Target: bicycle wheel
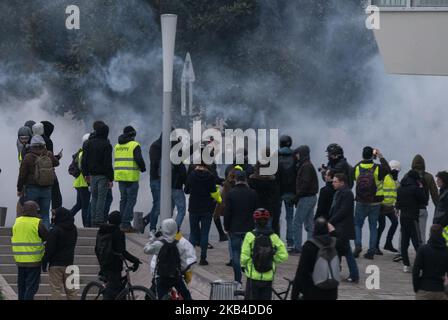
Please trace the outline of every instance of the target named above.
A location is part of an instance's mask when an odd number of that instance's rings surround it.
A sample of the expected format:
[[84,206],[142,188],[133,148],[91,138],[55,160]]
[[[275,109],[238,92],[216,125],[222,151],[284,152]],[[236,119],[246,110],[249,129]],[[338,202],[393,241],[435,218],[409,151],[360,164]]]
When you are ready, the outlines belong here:
[[119,294],[116,299],[117,300],[156,300],[155,294],[149,289],[145,287],[141,286],[131,286],[131,287],[123,289]]
[[105,288],[104,284],[103,284],[99,282],[93,281],[89,283],[88,283],[84,289],[81,296],[81,300],[103,300],[103,293]]

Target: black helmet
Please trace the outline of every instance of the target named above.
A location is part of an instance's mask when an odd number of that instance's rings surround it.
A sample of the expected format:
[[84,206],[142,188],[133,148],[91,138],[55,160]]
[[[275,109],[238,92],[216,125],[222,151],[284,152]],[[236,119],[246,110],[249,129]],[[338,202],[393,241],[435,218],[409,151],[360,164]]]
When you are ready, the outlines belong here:
[[329,155],[339,156],[343,156],[344,153],[342,147],[339,145],[335,143],[333,143],[329,145],[328,146],[326,150],[326,151],[328,154]]
[[292,145],[292,138],[290,136],[286,135],[282,135],[279,140],[280,148],[287,147],[291,147]]

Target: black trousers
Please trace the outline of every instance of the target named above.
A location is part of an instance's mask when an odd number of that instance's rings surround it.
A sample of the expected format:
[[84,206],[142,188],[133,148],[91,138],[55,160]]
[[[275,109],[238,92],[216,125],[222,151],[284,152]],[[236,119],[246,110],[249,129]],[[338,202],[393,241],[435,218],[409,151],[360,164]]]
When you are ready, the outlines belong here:
[[102,271],[102,273],[107,280],[106,287],[103,296],[104,296],[104,300],[115,300],[115,299],[122,289],[121,276],[121,271]]
[[263,281],[253,280],[248,278],[246,283],[245,300],[272,300],[272,281]]
[[415,250],[417,251],[419,247],[420,241],[420,235],[419,230],[418,219],[407,219],[401,217],[400,219],[402,236],[401,239],[401,253],[404,266],[410,266],[410,263],[408,253],[408,249],[411,240]]
[[57,177],[56,175],[55,177],[54,184],[53,184],[51,192],[52,201],[51,202],[51,207],[52,209],[56,209],[62,207],[62,197],[59,184]]

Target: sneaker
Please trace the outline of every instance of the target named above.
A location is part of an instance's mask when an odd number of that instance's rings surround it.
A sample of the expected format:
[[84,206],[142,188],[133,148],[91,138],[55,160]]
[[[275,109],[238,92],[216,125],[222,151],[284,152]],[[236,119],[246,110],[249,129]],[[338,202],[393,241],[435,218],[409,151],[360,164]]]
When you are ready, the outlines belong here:
[[396,255],[393,259],[393,262],[401,262],[402,261],[402,257],[401,254]]
[[375,251],[375,253],[373,254],[378,255],[383,255],[383,252],[378,248],[376,248]]
[[358,258],[360,253],[362,252],[362,247],[355,247],[353,254],[355,258]]
[[233,267],[233,263],[231,259],[229,262],[225,264],[226,266]]
[[384,250],[391,251],[389,252],[397,253],[398,251],[398,250],[394,248],[392,244],[387,244],[384,246]]
[[406,273],[410,273],[411,271],[410,266],[403,266],[403,272]]
[[343,281],[350,283],[358,284],[359,283],[359,279],[355,279],[350,277],[347,278]]
[[199,265],[200,265],[204,266],[209,264],[206,259],[200,259]]
[[366,255],[365,253],[363,257],[366,259],[373,260],[374,260],[374,254],[370,253],[366,253]]
[[221,235],[220,234],[219,241],[222,242],[228,241],[228,236],[225,234]]

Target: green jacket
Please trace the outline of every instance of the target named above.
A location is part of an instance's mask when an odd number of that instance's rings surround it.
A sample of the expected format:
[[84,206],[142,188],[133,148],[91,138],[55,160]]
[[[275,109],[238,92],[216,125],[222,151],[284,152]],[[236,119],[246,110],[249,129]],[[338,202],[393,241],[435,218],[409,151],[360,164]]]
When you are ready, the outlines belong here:
[[268,272],[264,273],[260,273],[255,270],[252,259],[252,253],[255,240],[255,236],[253,232],[248,232],[245,236],[243,243],[242,248],[240,259],[241,266],[245,269],[245,273],[247,277],[253,280],[272,281],[274,277],[276,269],[276,264],[282,263],[288,259],[288,254],[286,248],[284,244],[277,234],[273,233],[270,236],[275,252],[273,266],[272,270]]

